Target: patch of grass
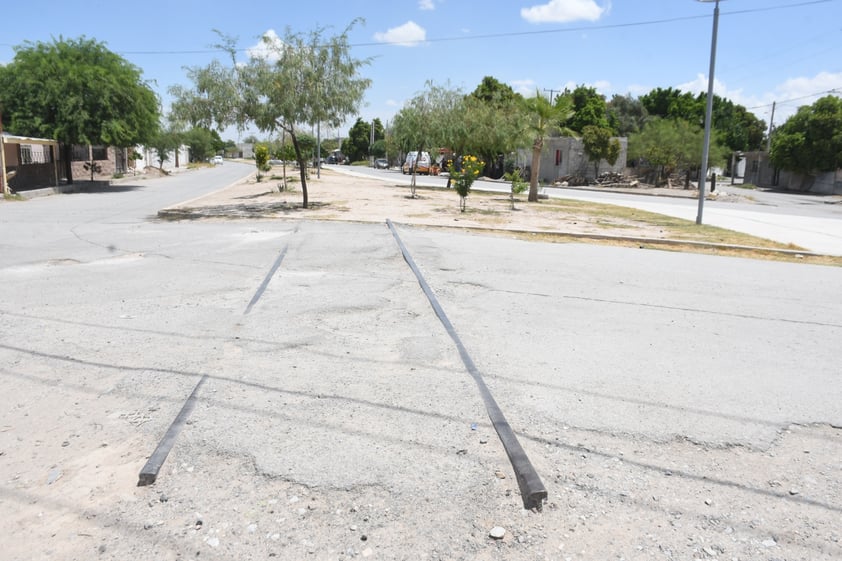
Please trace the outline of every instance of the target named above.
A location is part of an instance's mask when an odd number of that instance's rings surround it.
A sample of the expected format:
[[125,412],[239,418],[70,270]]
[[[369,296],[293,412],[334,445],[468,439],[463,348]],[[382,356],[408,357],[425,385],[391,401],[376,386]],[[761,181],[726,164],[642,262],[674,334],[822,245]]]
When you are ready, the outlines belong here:
[[7,194],[3,193],[3,199],[7,201],[23,201],[24,199],[22,196],[16,193],[12,194]]
[[555,199],[540,203],[539,210],[550,212],[561,212],[572,211],[578,214],[593,217],[594,221],[606,226],[616,220],[612,226],[619,227],[621,223],[632,229],[636,224],[646,228],[656,227],[661,230],[663,237],[678,240],[781,249],[802,249],[785,244],[714,226],[698,225],[691,221],[632,208],[582,201],[575,201],[560,199]]

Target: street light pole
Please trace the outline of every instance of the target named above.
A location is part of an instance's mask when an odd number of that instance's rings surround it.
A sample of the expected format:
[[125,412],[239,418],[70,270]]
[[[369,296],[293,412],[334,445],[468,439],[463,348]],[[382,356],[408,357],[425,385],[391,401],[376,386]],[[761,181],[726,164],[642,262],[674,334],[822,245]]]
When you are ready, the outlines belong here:
[[710,139],[714,81],[719,12],[719,4],[720,0],[697,0],[700,2],[715,2],[711,47],[710,64],[708,78],[708,86],[706,107],[703,150],[699,184],[698,208],[696,224],[702,225],[703,210],[705,195],[706,179],[709,156]]

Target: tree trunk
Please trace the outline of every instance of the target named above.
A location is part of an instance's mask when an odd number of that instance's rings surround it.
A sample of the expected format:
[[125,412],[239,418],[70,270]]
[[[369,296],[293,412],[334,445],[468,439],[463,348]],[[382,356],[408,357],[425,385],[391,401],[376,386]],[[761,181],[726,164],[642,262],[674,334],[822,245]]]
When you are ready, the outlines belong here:
[[530,185],[528,198],[528,202],[538,202],[538,182],[540,167],[540,161],[543,144],[543,137],[537,137],[533,144],[532,161],[531,168]]
[[61,148],[64,160],[66,177],[66,182],[68,185],[73,184],[72,169],[72,163],[71,159],[72,151],[70,144],[62,143]]
[[299,165],[300,178],[302,187],[302,197],[303,195],[302,206],[304,209],[308,208],[308,195],[306,179],[307,167],[307,162],[303,159],[300,146],[297,137],[294,132],[295,131],[289,130],[290,135]]

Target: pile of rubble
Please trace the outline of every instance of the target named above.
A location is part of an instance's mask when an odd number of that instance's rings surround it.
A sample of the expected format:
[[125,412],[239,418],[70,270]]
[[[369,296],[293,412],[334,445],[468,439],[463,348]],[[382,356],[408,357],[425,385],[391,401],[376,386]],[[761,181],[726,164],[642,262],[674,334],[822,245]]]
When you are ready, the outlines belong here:
[[555,184],[561,187],[577,187],[597,185],[602,186],[629,187],[636,187],[640,184],[637,179],[615,172],[605,172],[596,179],[590,179],[581,175],[573,175],[560,177]]

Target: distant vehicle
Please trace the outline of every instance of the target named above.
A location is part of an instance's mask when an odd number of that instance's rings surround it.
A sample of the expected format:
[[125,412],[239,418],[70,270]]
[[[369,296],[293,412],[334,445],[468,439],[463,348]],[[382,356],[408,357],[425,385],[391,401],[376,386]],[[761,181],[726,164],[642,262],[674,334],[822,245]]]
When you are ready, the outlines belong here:
[[212,159],[211,163],[215,165],[222,165],[224,162],[223,156],[217,155],[212,158]]
[[417,156],[419,152],[415,151],[412,151],[407,154],[406,159],[402,167],[402,174],[411,174],[413,171],[413,166],[415,166],[415,173],[420,174],[425,174],[429,175],[431,172],[432,161],[428,152],[422,150],[420,157]]
[[379,158],[374,161],[374,167],[377,169],[388,169],[389,167],[389,163],[387,159],[383,158]]
[[350,163],[348,159],[339,149],[331,151],[331,152],[327,159],[327,164],[343,164]]

